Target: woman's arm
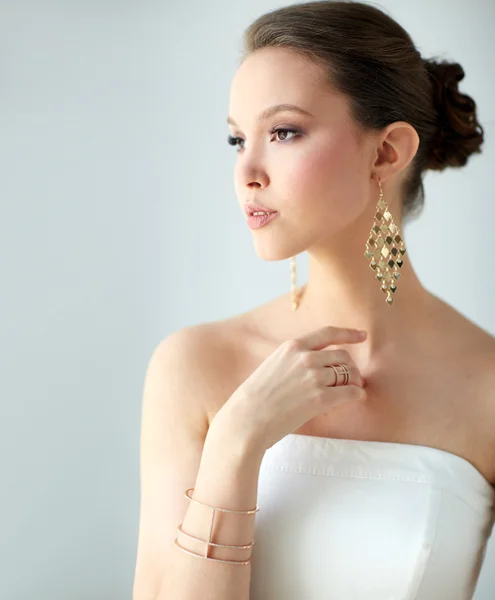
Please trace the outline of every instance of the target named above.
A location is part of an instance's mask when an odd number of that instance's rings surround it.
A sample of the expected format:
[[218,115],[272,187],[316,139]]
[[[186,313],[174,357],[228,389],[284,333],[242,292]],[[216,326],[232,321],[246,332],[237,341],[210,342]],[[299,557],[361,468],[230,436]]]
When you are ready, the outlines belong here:
[[[201,554],[206,546],[177,531],[180,522],[185,532],[197,538],[208,539],[212,509],[185,498],[184,491],[194,486],[193,498],[215,507],[236,510],[255,508],[261,455],[243,436],[238,428],[219,412],[209,427],[205,408],[219,392],[219,368],[228,369],[228,356],[211,337],[211,331],[200,326],[179,331],[166,338],[154,352],[148,367],[144,386],[141,431],[141,502],[138,546],[133,595],[133,600],[187,600],[192,599],[249,600],[251,565],[231,564],[193,556],[176,546],[175,537],[183,548]],[[221,544],[238,545],[252,543],[256,514],[239,514],[215,511],[215,525],[210,541]],[[252,549],[241,550],[211,547],[209,556],[231,560],[248,560]]]
[[[241,445],[239,437],[233,438],[227,428],[211,426],[206,440],[193,496],[203,503],[216,507],[242,511],[256,508],[259,473],[262,458],[250,449],[249,444]],[[171,576],[165,589],[159,595],[158,600],[233,600],[249,600],[251,564],[232,564],[191,556],[175,546],[168,567]],[[244,514],[215,511],[214,528],[210,539],[217,543],[232,545],[249,545],[253,540],[256,513]],[[211,521],[212,509],[191,501],[182,524],[184,531],[204,540],[208,539]],[[253,549],[239,549],[210,547],[209,556],[229,560],[247,561]],[[183,547],[197,553],[204,552],[205,545],[180,534],[179,542]]]

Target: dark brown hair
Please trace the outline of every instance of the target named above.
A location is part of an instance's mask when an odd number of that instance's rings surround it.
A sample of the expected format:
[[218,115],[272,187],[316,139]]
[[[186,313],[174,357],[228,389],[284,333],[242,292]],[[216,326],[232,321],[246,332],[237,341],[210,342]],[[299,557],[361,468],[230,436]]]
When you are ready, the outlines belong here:
[[457,83],[465,77],[461,64],[435,59],[423,59],[408,33],[392,18],[376,7],[362,2],[321,0],[284,6],[260,16],[245,31],[242,61],[252,52],[267,47],[281,47],[291,49],[317,66],[324,77],[336,90],[349,98],[351,114],[355,124],[363,133],[381,129],[396,121],[406,121],[415,128],[420,139],[418,150],[411,164],[408,177],[404,184],[402,210],[404,219],[411,214],[418,214],[424,203],[424,192],[422,174],[426,169],[441,170],[448,166],[457,167],[465,165],[470,154],[481,152],[484,132],[476,117],[476,105],[471,97],[459,91]]

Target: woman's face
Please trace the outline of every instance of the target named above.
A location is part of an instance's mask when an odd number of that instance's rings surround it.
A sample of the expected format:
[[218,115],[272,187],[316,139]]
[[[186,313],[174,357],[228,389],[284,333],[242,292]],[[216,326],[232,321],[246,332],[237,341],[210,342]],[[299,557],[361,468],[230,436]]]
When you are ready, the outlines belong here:
[[[252,231],[259,256],[267,260],[278,260],[292,256],[334,237],[362,214],[377,186],[371,184],[370,174],[374,159],[375,139],[358,134],[351,124],[348,109],[348,100],[325,84],[317,67],[290,50],[279,48],[265,48],[248,56],[240,66],[232,82],[229,115],[235,122],[229,125],[231,136],[238,138],[237,146],[233,151],[238,153],[235,168],[235,189],[242,211],[246,202],[253,201],[280,212],[278,216],[263,227]],[[258,121],[262,112],[279,104],[294,104],[311,115],[285,110]],[[272,131],[288,129],[293,131]]]

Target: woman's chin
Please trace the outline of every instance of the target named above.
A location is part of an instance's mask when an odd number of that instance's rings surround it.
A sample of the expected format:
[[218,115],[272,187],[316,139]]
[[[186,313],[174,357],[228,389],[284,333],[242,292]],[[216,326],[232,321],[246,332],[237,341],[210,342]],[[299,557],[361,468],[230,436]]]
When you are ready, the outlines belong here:
[[266,261],[279,261],[288,259],[295,255],[295,250],[288,248],[273,247],[269,248],[265,246],[261,247],[257,246],[256,251],[259,258]]

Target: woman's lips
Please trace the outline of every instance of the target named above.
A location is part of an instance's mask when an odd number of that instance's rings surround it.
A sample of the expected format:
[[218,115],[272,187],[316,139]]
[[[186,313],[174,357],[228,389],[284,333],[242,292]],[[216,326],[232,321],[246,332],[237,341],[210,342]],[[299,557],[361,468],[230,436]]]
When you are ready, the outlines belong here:
[[277,212],[272,212],[272,213],[261,215],[248,215],[247,219],[247,223],[250,229],[257,229],[262,227],[274,219],[279,213]]

